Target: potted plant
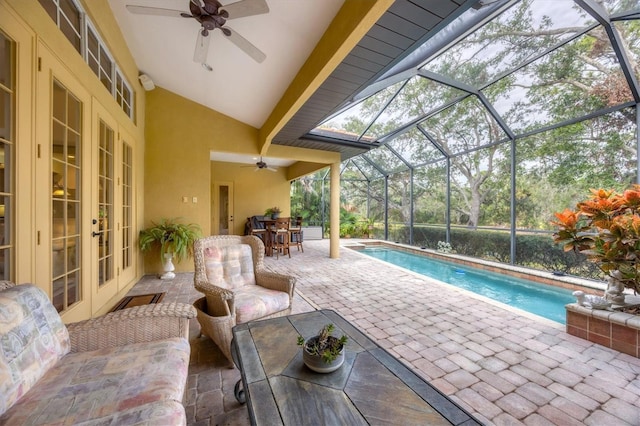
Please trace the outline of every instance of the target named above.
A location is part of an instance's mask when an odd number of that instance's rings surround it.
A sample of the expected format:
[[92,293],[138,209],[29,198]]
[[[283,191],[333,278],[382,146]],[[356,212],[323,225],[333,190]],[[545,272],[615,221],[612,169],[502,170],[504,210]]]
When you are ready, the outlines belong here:
[[345,334],[339,338],[331,335],[335,328],[333,324],[327,324],[316,335],[305,340],[302,336],[298,336],[298,345],[303,347],[303,361],[311,370],[321,373],[328,373],[336,370],[343,364],[345,355],[344,348],[348,338]]
[[265,210],[265,216],[269,216],[273,219],[277,219],[279,216],[281,212],[280,208],[276,206],[274,207],[272,207]]
[[612,190],[592,189],[592,196],[584,201],[578,203],[575,210],[567,209],[555,214],[557,221],[551,222],[559,228],[553,235],[554,241],[564,245],[564,251],[574,250],[583,253],[604,272],[609,283],[605,296],[610,300],[621,304],[624,299],[623,288],[632,289],[636,295],[640,290],[640,260],[638,259],[640,247],[640,185],[636,185],[620,194]]
[[159,223],[152,222],[152,227],[141,230],[139,236],[139,244],[141,251],[145,252],[149,251],[153,248],[159,248],[161,261],[164,265],[164,274],[161,275],[160,279],[171,279],[175,277],[173,271],[175,268],[172,261],[174,259],[179,262],[193,255],[193,244],[197,238],[201,236],[201,230],[198,224],[186,224],[180,223],[175,219],[164,219]]

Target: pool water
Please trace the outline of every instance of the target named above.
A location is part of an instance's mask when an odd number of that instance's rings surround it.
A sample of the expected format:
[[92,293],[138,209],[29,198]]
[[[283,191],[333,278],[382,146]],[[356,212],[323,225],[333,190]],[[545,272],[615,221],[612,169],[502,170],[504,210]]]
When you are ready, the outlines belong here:
[[563,324],[566,322],[565,305],[575,301],[571,290],[551,286],[479,269],[392,249],[378,248],[366,248],[360,252],[370,256],[438,280],[473,292],[506,304]]

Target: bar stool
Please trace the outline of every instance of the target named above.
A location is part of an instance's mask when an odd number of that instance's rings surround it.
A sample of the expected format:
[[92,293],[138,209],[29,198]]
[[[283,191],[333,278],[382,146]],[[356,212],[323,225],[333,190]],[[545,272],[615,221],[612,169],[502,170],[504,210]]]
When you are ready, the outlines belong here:
[[271,232],[271,243],[272,249],[276,254],[276,258],[278,259],[281,250],[283,255],[287,253],[290,259],[290,234],[289,230],[290,218],[278,218],[275,222],[274,228]]
[[289,228],[290,234],[290,245],[295,245],[299,251],[305,252],[302,245],[303,239],[303,232],[301,228],[302,226],[302,217],[298,215],[295,219],[291,218],[291,223]]

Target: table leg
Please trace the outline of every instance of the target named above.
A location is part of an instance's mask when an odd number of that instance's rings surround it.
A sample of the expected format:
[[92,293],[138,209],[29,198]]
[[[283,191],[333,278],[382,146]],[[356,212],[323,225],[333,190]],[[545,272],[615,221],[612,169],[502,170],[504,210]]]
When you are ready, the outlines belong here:
[[242,389],[243,384],[241,379],[235,384],[234,389],[234,395],[237,401],[241,404],[245,404],[246,402],[246,398],[245,394],[244,389]]
[[265,245],[265,252],[266,256],[272,256],[272,244],[271,233],[269,228],[266,229],[264,241]]
[[[246,404],[246,397],[245,392],[243,388],[242,378],[234,385],[234,395],[237,401],[241,404]],[[233,361],[237,369],[242,373],[239,361],[235,343],[235,336],[231,343],[231,353]]]

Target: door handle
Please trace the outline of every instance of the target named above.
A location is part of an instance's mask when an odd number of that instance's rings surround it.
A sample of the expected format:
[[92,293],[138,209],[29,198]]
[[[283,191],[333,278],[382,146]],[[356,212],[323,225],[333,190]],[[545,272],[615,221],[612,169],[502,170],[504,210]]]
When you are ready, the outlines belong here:
[[92,232],[92,237],[96,237],[102,235],[103,233],[103,231],[95,232],[96,231]]

